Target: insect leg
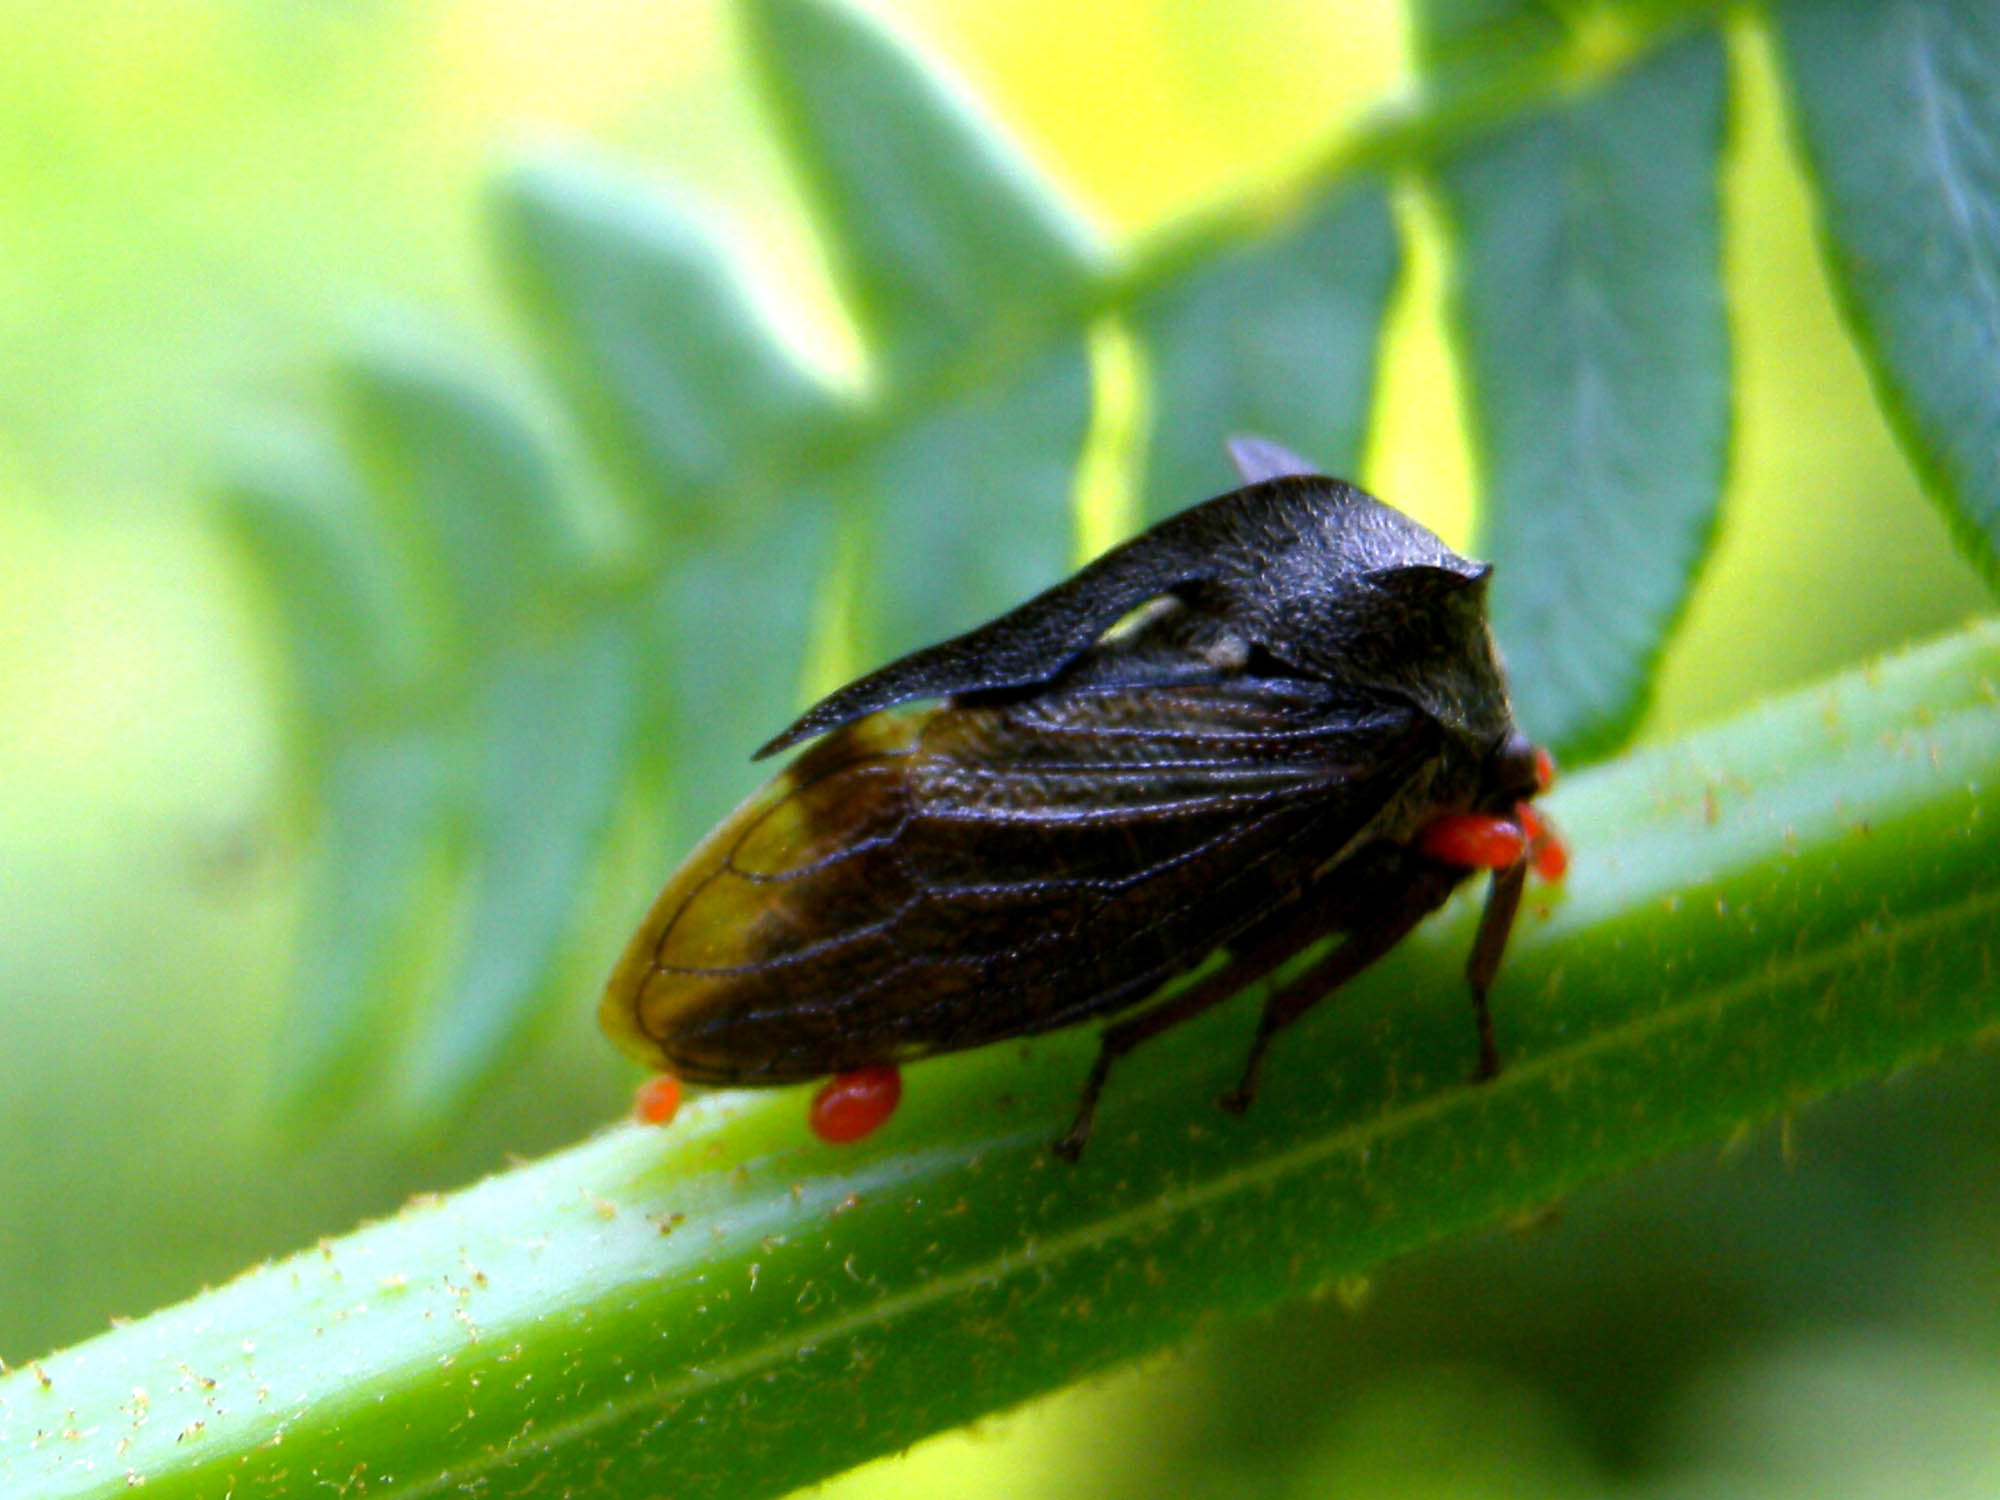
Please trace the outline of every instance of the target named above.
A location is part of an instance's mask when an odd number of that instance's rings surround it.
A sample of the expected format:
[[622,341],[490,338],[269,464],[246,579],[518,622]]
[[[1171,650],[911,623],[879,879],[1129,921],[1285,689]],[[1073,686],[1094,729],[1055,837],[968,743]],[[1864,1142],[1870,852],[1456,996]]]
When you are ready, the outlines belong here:
[[1219,1099],[1220,1106],[1234,1113],[1243,1113],[1255,1097],[1264,1056],[1272,1037],[1393,948],[1436,907],[1442,897],[1430,898],[1427,888],[1420,888],[1397,910],[1368,925],[1354,929],[1338,948],[1268,998],[1237,1086]]
[[1230,998],[1275,969],[1313,935],[1313,913],[1301,907],[1291,920],[1272,927],[1210,976],[1151,1007],[1110,1026],[1101,1033],[1099,1051],[1080,1094],[1078,1107],[1069,1130],[1053,1144],[1053,1151],[1066,1160],[1075,1162],[1092,1134],[1096,1106],[1113,1062],[1146,1040]]
[[1491,1080],[1501,1070],[1487,995],[1500,964],[1518,910],[1530,861],[1525,858],[1494,872],[1465,974],[1472,993],[1480,1044],[1480,1058],[1475,1076],[1478,1081]]

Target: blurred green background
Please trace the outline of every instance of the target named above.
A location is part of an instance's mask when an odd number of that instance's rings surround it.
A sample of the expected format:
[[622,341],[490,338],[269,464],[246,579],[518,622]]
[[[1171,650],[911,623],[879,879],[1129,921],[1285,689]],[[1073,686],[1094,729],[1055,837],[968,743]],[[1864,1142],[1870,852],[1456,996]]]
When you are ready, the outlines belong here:
[[[317,403],[328,357],[386,319],[445,324],[504,368],[519,362],[482,238],[477,193],[495,165],[553,142],[580,142],[679,185],[723,227],[773,309],[820,365],[851,371],[855,344],[812,248],[721,3],[158,0],[77,8],[0,2],[0,1122],[0,1358],[17,1363],[434,1189],[573,1139],[622,1110],[631,1078],[594,1032],[592,970],[533,1057],[446,1137],[417,1140],[366,1109],[287,1140],[267,1111],[305,852],[286,801],[274,635],[206,503],[222,456],[246,433]],[[1939,1065],[1566,1205],[1550,1222],[1420,1257],[1352,1294],[929,1445],[840,1482],[852,1494],[1393,1493],[1403,1495],[1698,1493],[1990,1494],[2000,1487],[2000,1172],[2000,1067],[1978,1055]],[[1663,736],[1988,607],[1887,434],[1822,283],[1767,55],[1749,25],[1740,29],[1726,247],[1739,401],[1724,533],[1666,665],[1645,734]],[[1115,243],[1150,234],[1206,204],[1279,181],[1411,80],[1397,8],[1303,0],[896,3],[878,7],[948,62]],[[1367,469],[1357,478],[1462,541],[1473,496],[1436,309],[1446,267],[1423,241],[1398,304]],[[638,885],[664,874],[678,850],[633,850]],[[620,934],[607,927],[584,947],[609,959]]]

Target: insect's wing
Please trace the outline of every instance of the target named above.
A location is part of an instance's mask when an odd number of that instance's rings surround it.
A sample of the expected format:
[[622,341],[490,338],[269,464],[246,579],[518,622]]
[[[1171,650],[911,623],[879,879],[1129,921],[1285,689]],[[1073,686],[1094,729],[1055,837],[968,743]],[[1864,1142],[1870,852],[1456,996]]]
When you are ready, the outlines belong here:
[[[835,954],[874,918],[868,908],[881,902],[879,859],[903,818],[906,768],[929,714],[891,713],[872,715],[813,746],[745,801],[703,840],[663,889],[621,956],[599,1008],[600,1025],[633,1058],[686,1077],[730,1081],[732,1071],[719,1062],[697,1067],[679,1040],[692,1018],[737,1005],[750,993],[783,988],[795,997],[801,1036],[813,1031],[818,1005],[811,986],[837,982],[820,971],[839,968]],[[847,917],[840,912],[842,890],[856,891]],[[823,955],[831,964],[816,962],[815,943],[824,939]]]
[[1282,902],[1349,846],[1428,762],[1436,727],[1412,710],[1341,711],[1321,686],[1282,680],[1073,688],[1006,704],[955,704],[924,714],[876,714],[823,739],[717,830],[666,888],[623,959],[604,1003],[605,1025],[636,1056],[699,1082],[783,1082],[1040,1031],[1131,1004]]

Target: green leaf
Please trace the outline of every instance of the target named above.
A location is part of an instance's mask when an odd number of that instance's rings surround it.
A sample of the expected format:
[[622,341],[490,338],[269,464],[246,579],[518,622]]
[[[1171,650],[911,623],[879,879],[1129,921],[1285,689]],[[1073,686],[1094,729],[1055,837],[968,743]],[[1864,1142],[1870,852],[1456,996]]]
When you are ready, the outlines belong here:
[[491,203],[500,248],[532,336],[609,474],[622,485],[633,513],[654,527],[637,584],[644,656],[637,689],[643,703],[637,748],[650,773],[668,776],[679,804],[674,826],[689,839],[750,788],[749,753],[793,714],[819,586],[832,558],[834,500],[828,483],[798,471],[818,446],[854,419],[777,343],[719,250],[657,190],[571,156],[518,169],[501,180]]
[[1400,256],[1384,187],[1366,180],[1327,195],[1262,239],[1233,243],[1143,292],[1132,311],[1132,325],[1149,350],[1153,385],[1152,437],[1146,468],[1147,514],[1156,519],[1235,484],[1220,438],[1248,432],[1274,438],[1337,476],[1356,473],[1366,432],[1380,329]]
[[511,635],[528,603],[580,575],[587,560],[548,455],[522,418],[488,386],[439,348],[422,345],[405,332],[393,344],[380,337],[371,351],[339,371],[348,443],[371,483],[379,510],[405,547],[405,563],[420,580],[422,596],[448,609],[456,629],[490,641]]
[[273,1096],[295,1118],[316,1118],[352,1094],[362,1064],[394,1034],[392,1004],[408,994],[398,975],[421,926],[419,892],[434,860],[452,795],[448,743],[432,723],[385,722],[384,708],[418,671],[415,638],[382,563],[385,543],[367,521],[360,487],[347,464],[321,440],[295,433],[287,443],[245,463],[220,495],[223,517],[285,617],[298,693],[296,795],[309,802],[315,843],[304,885],[294,987],[274,1073]]
[[136,1481],[167,1498],[344,1484],[381,1498],[445,1493],[770,1496],[1216,1322],[1323,1289],[1442,1235],[1539,1206],[1592,1180],[1973,1037],[2000,1019],[1990,947],[2000,908],[2000,831],[1981,790],[2000,775],[2000,625],[1993,624],[1762,708],[1729,725],[1571,778],[1554,812],[1582,832],[1568,889],[1530,902],[1496,998],[1508,1070],[1484,1088],[1464,1082],[1474,1048],[1460,973],[1474,912],[1461,902],[1342,998],[1286,1034],[1256,1108],[1240,1121],[1211,1107],[1249,1033],[1243,1004],[1172,1033],[1114,1076],[1092,1152],[1073,1170],[1048,1155],[1091,1049],[1087,1034],[939,1060],[912,1071],[904,1115],[871,1143],[841,1151],[808,1140],[800,1090],[712,1095],[665,1132],[629,1127],[290,1259],[0,1379],[0,1498],[118,1495]]
[[1476,550],[1495,565],[1494,628],[1507,657],[1518,716],[1530,732],[1573,760],[1601,754],[1628,734],[1644,705],[1650,673],[1712,537],[1728,443],[1728,344],[1718,272],[1717,162],[1722,142],[1725,79],[1721,41],[1706,34],[1664,48],[1602,87],[1457,151],[1438,164],[1436,182],[1455,234],[1454,313],[1483,485]]
[[802,481],[787,501],[786,512],[762,525],[734,524],[681,553],[643,601],[649,654],[642,673],[658,716],[649,727],[659,743],[641,746],[650,771],[665,775],[673,793],[674,816],[659,829],[660,879],[667,877],[677,857],[763,778],[750,759],[755,749],[790,721],[800,707],[802,663],[814,626],[819,586],[830,565],[834,542],[825,480]]
[[845,289],[894,385],[908,385],[965,363],[969,352],[1030,338],[1056,316],[1072,311],[1089,289],[1094,256],[1086,233],[958,86],[850,6],[829,0],[749,0],[744,7],[753,49],[794,157],[817,201]]
[[[439,890],[474,925],[467,975],[433,964],[449,993],[417,1077],[441,1084],[462,1059],[498,1056],[533,1016],[530,954],[553,965],[567,917],[539,906],[567,870],[573,905],[591,873],[588,848],[622,742],[623,776],[660,820],[660,865],[755,783],[747,753],[791,718],[807,680],[823,687],[830,663],[860,666],[974,625],[1060,579],[1076,545],[1071,501],[1088,423],[1087,324],[1117,318],[1150,345],[1156,413],[1150,497],[1157,510],[1226,485],[1219,444],[1232,429],[1264,430],[1338,469],[1353,465],[1395,246],[1376,168],[1462,143],[1448,168],[1477,186],[1479,154],[1525,156],[1529,187],[1543,189],[1550,163],[1518,144],[1551,132],[1569,163],[1631,172],[1632,144],[1606,119],[1630,106],[1660,114],[1689,53],[1665,50],[1600,96],[1567,98],[1489,143],[1494,115],[1548,105],[1548,60],[1509,74],[1477,111],[1444,108],[1437,126],[1394,120],[1329,167],[1282,214],[1226,212],[1099,279],[1063,208],[927,64],[830,0],[754,0],[753,37],[855,286],[886,377],[867,406],[836,400],[785,353],[703,232],[632,179],[552,157],[513,173],[495,193],[495,225],[532,336],[588,446],[639,525],[616,554],[581,540],[596,484],[560,463],[572,450],[559,419],[528,420],[477,361],[401,337],[347,372],[350,441],[375,486],[375,513],[398,527],[392,592],[437,629],[395,685],[342,683],[376,730],[455,736],[454,805],[488,809],[466,860],[438,863],[486,891]],[[603,716],[573,785],[552,776],[548,859],[499,879],[486,841],[530,841],[536,815],[493,787],[533,784],[549,754],[531,714],[493,711],[552,640],[592,641],[608,630],[633,648],[631,721]],[[1553,599],[1600,611],[1679,599],[1673,538],[1642,558],[1639,588],[1583,590],[1563,571],[1606,554],[1603,509],[1579,516],[1496,504],[1503,637],[1515,644],[1505,612]],[[1561,675],[1536,673],[1533,642],[1514,651],[1524,712],[1568,703]],[[1552,378],[1594,378],[1605,349],[1557,345],[1538,369]],[[1536,287],[1490,237],[1492,284],[1532,300]],[[1631,257],[1609,261],[1634,309],[1659,310]],[[1535,387],[1503,363],[1502,407],[1535,416]],[[1614,665],[1642,672],[1665,621],[1654,617]],[[364,556],[383,557],[368,517],[341,520]],[[1588,204],[1555,204],[1528,226],[1588,217]],[[1552,711],[1533,727],[1588,745]],[[1558,545],[1523,545],[1559,515]],[[1641,689],[1637,678],[1613,684],[1629,714]],[[1570,431],[1579,470],[1597,452]],[[1600,655],[1618,643],[1588,617]],[[322,735],[336,743],[349,731],[331,714]]]
[[1415,38],[1426,77],[1434,83],[1453,89],[1476,87],[1480,76],[1554,56],[1565,46],[1580,9],[1557,0],[1419,0]]
[[1090,377],[1081,340],[1065,342],[1037,362],[985,383],[960,399],[927,409],[884,436],[846,475],[856,505],[869,519],[867,589],[860,608],[863,643],[876,648],[870,655],[896,654],[970,628],[1057,581],[1068,571],[1073,535],[1071,495],[1088,424]]
[[343,456],[321,437],[301,432],[282,433],[274,428],[257,446],[262,451],[240,455],[217,496],[220,520],[250,566],[263,593],[284,621],[283,638],[297,686],[294,705],[307,719],[307,746],[351,717],[389,682],[409,675],[409,638],[399,619],[395,595],[381,563],[382,540],[363,522],[364,492]]
[[608,472],[622,483],[639,516],[659,521],[673,537],[711,522],[702,497],[735,490],[825,435],[836,414],[831,396],[778,345],[719,249],[656,185],[635,182],[577,156],[518,168],[498,180],[490,215],[502,261],[530,334]]
[[[439,716],[480,762],[478,789],[453,785],[454,798],[471,805],[472,891],[462,960],[419,1036],[412,1088],[417,1111],[435,1120],[458,1108],[527,1028],[602,842],[626,772],[633,717],[634,648],[629,621],[601,617],[583,629],[552,627],[553,616],[586,576],[590,560],[545,447],[510,406],[444,351],[403,334],[342,370],[349,446],[363,460],[384,519],[399,532],[418,597],[430,602],[466,660],[467,695],[450,695]],[[366,991],[314,984],[305,989],[305,1004],[351,1007],[309,1018],[313,1029],[339,1037],[370,1027]],[[444,825],[408,817],[399,831],[336,833],[329,853],[353,855],[352,840],[441,840]],[[357,880],[383,873],[365,868],[333,876]],[[405,882],[394,894],[414,906],[415,887]],[[400,851],[417,865],[417,847]],[[344,1054],[328,1050],[330,1069]]]
[[624,621],[606,620],[581,634],[514,651],[498,663],[474,716],[474,739],[487,753],[470,839],[478,864],[462,962],[418,1042],[410,1100],[417,1111],[433,1120],[449,1115],[488,1076],[537,1011],[547,977],[610,825],[628,765],[636,693],[634,644]]
[[355,1095],[369,1061],[401,1034],[395,1007],[411,995],[404,976],[423,936],[421,891],[435,860],[454,796],[449,747],[436,733],[418,729],[359,735],[338,745],[325,769],[312,862],[305,883],[294,992],[281,1035],[272,1096],[295,1125],[323,1118]]
[[1817,184],[1829,267],[1879,392],[1911,457],[1951,524],[1957,540],[1991,585],[2000,587],[2000,279],[2000,14],[1985,0],[1901,0],[1894,4],[1800,0],[1773,9],[1805,155]]

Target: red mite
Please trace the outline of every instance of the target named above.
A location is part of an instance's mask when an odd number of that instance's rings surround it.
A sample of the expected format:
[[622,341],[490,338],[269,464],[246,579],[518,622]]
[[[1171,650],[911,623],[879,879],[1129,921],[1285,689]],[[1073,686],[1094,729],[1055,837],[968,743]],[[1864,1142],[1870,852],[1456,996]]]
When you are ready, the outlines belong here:
[[634,1116],[641,1124],[664,1125],[670,1123],[678,1111],[680,1100],[679,1080],[670,1074],[661,1074],[643,1084],[637,1092],[634,1105]]
[[834,1144],[847,1144],[867,1137],[888,1120],[900,1100],[902,1088],[900,1072],[895,1066],[879,1065],[840,1074],[823,1086],[815,1095],[809,1117],[811,1128],[822,1140]]
[[[1253,985],[1321,936],[1343,937],[1320,961],[1271,991],[1227,1108],[1249,1106],[1271,1038],[1393,947],[1476,869],[1493,875],[1468,965],[1483,1078],[1500,1067],[1486,995],[1497,973],[1528,871],[1559,879],[1567,853],[1531,802],[1551,781],[1553,762],[1515,727],[1485,616],[1489,567],[1463,559],[1411,519],[1268,442],[1243,438],[1230,446],[1246,486],[1175,515],[990,624],[894,662],[827,697],[758,753],[814,742],[706,838],[662,892],[613,973],[599,1017],[622,1049],[666,1074],[703,1085],[780,1085],[834,1076],[812,1104],[812,1128],[826,1141],[860,1140],[886,1120],[899,1098],[901,1062],[1108,1017],[1060,1155],[1081,1153],[1112,1065],[1139,1044]],[[1161,986],[1220,948],[1227,960],[1204,980],[1157,999]]]

